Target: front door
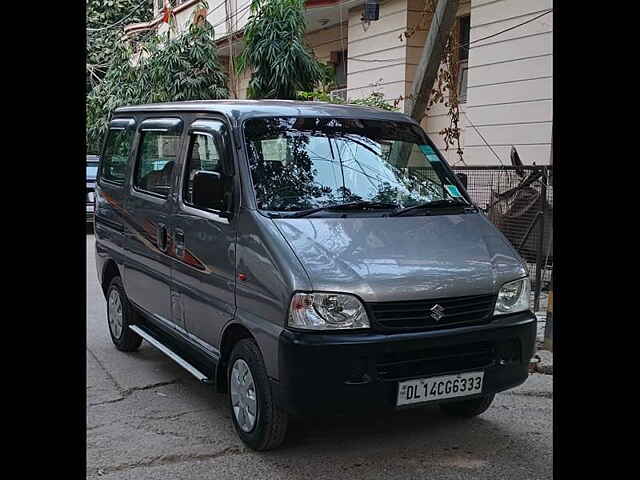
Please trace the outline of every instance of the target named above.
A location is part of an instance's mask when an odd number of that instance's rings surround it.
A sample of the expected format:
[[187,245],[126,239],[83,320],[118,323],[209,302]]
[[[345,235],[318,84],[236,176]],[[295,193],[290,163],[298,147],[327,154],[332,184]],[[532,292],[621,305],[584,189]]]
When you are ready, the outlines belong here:
[[[188,148],[183,170],[180,177],[177,201],[172,219],[174,245],[173,282],[175,305],[191,338],[209,351],[218,354],[221,331],[225,324],[232,319],[235,313],[235,248],[236,230],[235,219],[226,210],[232,210],[234,182],[231,141],[228,128],[222,120],[197,119],[191,124],[188,133]],[[226,205],[225,211],[212,210],[195,204],[193,194],[193,178],[197,171],[214,171],[223,174]]]
[[178,162],[181,145],[182,120],[175,118],[150,118],[141,122],[138,132],[136,157],[127,209],[129,220],[127,231],[127,262],[125,266],[125,289],[130,300],[156,319],[173,327],[170,289],[171,275],[171,260],[169,256],[169,245],[172,180],[178,169]]

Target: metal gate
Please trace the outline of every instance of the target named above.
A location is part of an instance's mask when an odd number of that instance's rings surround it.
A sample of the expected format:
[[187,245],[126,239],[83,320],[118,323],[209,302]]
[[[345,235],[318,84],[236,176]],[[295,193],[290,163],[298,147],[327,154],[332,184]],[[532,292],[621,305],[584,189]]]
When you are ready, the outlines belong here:
[[541,293],[548,290],[551,282],[553,259],[553,231],[552,168],[548,166],[501,166],[479,166],[453,167],[454,172],[460,176],[467,185],[467,192],[488,217],[502,232],[527,262],[532,283],[532,311],[540,311]]

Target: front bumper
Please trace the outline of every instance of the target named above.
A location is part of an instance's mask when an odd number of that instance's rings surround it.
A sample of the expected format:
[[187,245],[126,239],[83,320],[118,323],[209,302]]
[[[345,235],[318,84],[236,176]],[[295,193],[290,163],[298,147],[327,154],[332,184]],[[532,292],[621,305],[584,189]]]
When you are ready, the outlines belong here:
[[485,371],[482,394],[491,394],[511,388],[524,382],[528,375],[528,363],[534,353],[536,333],[536,318],[530,311],[498,318],[486,325],[434,331],[391,334],[371,333],[334,333],[283,331],[279,339],[279,381],[272,381],[273,389],[282,407],[292,414],[303,416],[396,408],[398,381],[479,370]]

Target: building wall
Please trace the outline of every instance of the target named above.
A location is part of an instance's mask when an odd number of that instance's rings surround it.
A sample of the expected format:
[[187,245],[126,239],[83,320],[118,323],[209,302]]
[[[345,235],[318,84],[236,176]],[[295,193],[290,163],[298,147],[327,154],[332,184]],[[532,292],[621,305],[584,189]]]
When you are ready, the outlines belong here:
[[[461,143],[464,151],[464,162],[469,165],[498,164],[498,160],[476,131],[478,129],[504,164],[510,164],[509,155],[512,144],[516,147],[524,163],[545,164],[549,162],[552,117],[552,13],[535,21],[469,47],[467,102],[460,106]],[[383,92],[386,100],[392,102],[411,93],[411,87],[431,21],[431,15],[422,16],[425,0],[389,0],[381,2],[379,21],[371,23],[365,32],[361,20],[361,7],[349,11],[348,46],[349,50],[348,71],[348,97],[355,98],[365,96],[376,90]],[[470,41],[495,33],[533,18],[552,6],[552,0],[460,0],[457,16],[471,15]],[[422,124],[430,137],[452,164],[461,164],[453,146],[447,152],[440,131],[450,125],[447,109],[443,104],[436,104],[428,112]],[[415,26],[416,30],[410,38],[401,40],[399,35]],[[405,103],[400,101],[398,106],[402,111]],[[370,86],[377,81],[379,86]],[[360,60],[378,60],[366,62]]]
[[251,71],[246,71],[241,74],[236,78],[238,93],[238,99],[247,99],[247,90],[251,76]]
[[348,26],[347,17],[345,11],[344,22],[341,24],[307,33],[305,37],[306,42],[313,50],[316,56],[321,62],[325,63],[329,62],[330,58],[331,52],[346,50],[348,45],[347,36]]
[[[469,122],[473,123],[505,164],[510,165],[509,154],[512,145],[516,147],[523,163],[542,165],[550,162],[552,115],[552,30],[553,12],[539,19],[493,38],[471,45],[469,53],[469,69],[467,98],[464,137],[465,143],[464,152],[468,164],[495,164],[499,162]],[[553,6],[552,0],[471,0],[471,41],[493,34],[537,16]]]
[[[226,18],[228,11],[233,17],[233,31],[239,30],[245,26],[249,17],[251,0],[226,0],[227,7],[219,0],[208,0],[208,6],[207,21],[214,26],[215,36],[218,39],[225,37],[228,33]],[[185,2],[188,6],[175,14],[176,24],[176,29],[177,34],[186,30],[192,18],[194,10],[198,9],[200,5],[198,1],[190,2]],[[165,23],[161,23],[158,28],[158,33],[165,34],[170,29],[169,25]],[[176,33],[172,32],[171,37]]]
[[[405,95],[407,83],[405,64],[407,56],[407,42],[400,39],[401,34],[406,30],[408,18],[408,5],[407,0],[380,0],[380,20],[370,22],[368,26],[361,21],[362,6],[350,9],[348,13],[348,50],[347,73],[347,95],[349,99],[366,97],[375,91],[382,92],[386,100],[392,102],[397,100]],[[402,108],[403,104],[401,100],[398,107]]]

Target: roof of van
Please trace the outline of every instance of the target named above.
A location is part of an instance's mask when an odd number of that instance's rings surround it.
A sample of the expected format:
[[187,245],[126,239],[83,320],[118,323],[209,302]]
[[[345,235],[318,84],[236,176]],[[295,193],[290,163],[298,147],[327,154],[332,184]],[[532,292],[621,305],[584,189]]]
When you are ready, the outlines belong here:
[[327,102],[280,100],[198,100],[192,101],[162,103],[120,107],[115,110],[113,114],[145,112],[217,112],[238,120],[243,120],[250,117],[279,116],[309,116],[345,118],[358,118],[416,122],[408,116],[399,112],[392,112],[365,106],[332,104]]

